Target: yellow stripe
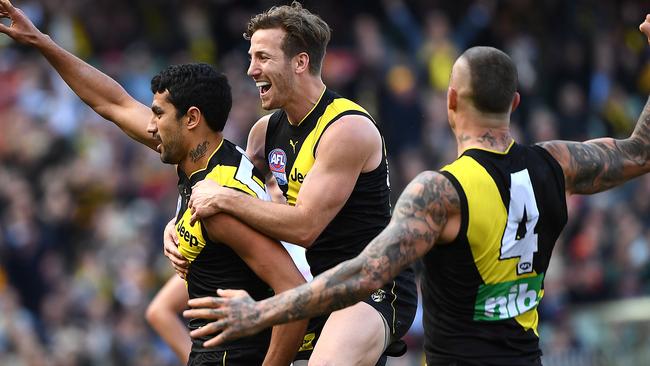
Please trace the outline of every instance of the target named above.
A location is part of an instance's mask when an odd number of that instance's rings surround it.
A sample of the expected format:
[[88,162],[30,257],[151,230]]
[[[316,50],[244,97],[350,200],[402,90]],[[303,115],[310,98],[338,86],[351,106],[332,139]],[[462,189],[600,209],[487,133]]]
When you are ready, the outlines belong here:
[[393,295],[393,299],[391,302],[391,307],[393,311],[392,320],[392,333],[395,334],[396,332],[396,310],[394,304],[397,299],[397,296],[394,291],[396,286],[396,282],[394,280],[392,285],[391,292]]
[[516,141],[512,140],[508,147],[505,151],[499,151],[485,148],[479,147],[471,147],[464,150],[463,152],[469,150],[480,150],[489,152],[497,154],[504,155],[508,154],[515,142]]
[[[206,175],[206,179],[210,179],[216,182],[222,186],[239,189],[252,196],[259,198],[255,192],[246,185],[235,179],[235,177],[238,167],[227,165],[218,165],[213,168],[211,172]],[[264,190],[264,185],[259,178],[253,176],[255,183],[259,185]]]
[[324,87],[317,101],[306,115],[298,122],[297,126],[299,126],[306,118],[310,116],[310,115],[320,102],[327,89],[328,88]]
[[341,98],[337,98],[329,104],[322,115],[318,120],[314,128],[305,139],[301,146],[293,165],[287,175],[288,180],[287,203],[294,206],[302,183],[290,178],[296,170],[303,175],[307,174],[313,165],[315,160],[314,153],[314,149],[321,136],[330,122],[336,117],[342,113],[349,111],[358,111],[369,115],[367,111],[357,104],[347,99]]
[[226,361],[227,351],[224,351],[224,353],[222,361],[222,366],[226,366]]
[[198,170],[189,175],[190,180],[192,176],[197,173],[205,170],[211,159],[214,155],[221,147],[223,144],[224,139],[222,137],[221,141],[215,150],[211,153],[209,157],[206,161],[206,165],[205,167]]
[[[442,169],[454,175],[462,187],[467,198],[468,210],[468,225],[466,234],[473,257],[480,276],[487,285],[495,284],[524,278],[537,276],[536,272],[518,276],[517,271],[518,258],[500,259],[502,238],[507,224],[507,209],[504,204],[496,184],[486,169],[470,156],[463,156]],[[533,329],[537,333],[538,314],[536,310],[527,312],[514,318],[526,329]]]

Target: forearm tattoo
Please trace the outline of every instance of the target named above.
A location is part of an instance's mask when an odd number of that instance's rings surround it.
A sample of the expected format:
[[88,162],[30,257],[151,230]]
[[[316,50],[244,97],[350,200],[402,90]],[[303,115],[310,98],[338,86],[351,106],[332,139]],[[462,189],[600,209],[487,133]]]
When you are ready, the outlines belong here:
[[605,138],[583,143],[560,141],[553,141],[540,144],[546,149],[562,164],[565,171],[567,190],[574,193],[593,193],[602,191],[621,184],[632,178],[644,173],[650,170],[648,159],[650,155],[650,100],[644,108],[633,132],[629,139],[617,140],[610,138]]
[[450,212],[457,213],[460,209],[458,194],[447,178],[438,173],[426,172],[419,175],[404,191],[397,202],[391,222],[385,230],[371,242],[359,256],[343,263],[315,278],[312,282],[282,294],[266,304],[268,308],[280,307],[284,310],[273,323],[277,323],[306,318],[340,309],[355,303],[395,277],[400,271],[423,255],[434,245],[445,225]]

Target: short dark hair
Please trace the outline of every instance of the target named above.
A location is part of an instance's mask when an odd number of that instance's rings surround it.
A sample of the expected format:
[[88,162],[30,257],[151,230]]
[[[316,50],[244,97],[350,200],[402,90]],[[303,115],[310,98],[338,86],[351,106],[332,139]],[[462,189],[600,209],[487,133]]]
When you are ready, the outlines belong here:
[[229,114],[232,104],[231,88],[225,75],[219,72],[210,65],[202,63],[189,63],[191,64],[172,65],[163,70],[151,79],[151,92],[156,93],[163,93],[166,89],[169,93],[168,100],[177,110],[177,119],[182,116],[193,106],[197,107],[203,115],[209,127],[213,130],[218,132],[223,130]]
[[465,59],[469,67],[470,73],[472,95],[472,99],[475,106],[479,111],[491,113],[505,113],[509,111],[517,88],[518,78],[516,67],[511,58],[503,52],[493,47],[472,47],[464,52],[461,57]]
[[306,9],[297,1],[293,1],[291,5],[274,6],[266,11],[255,16],[249,20],[244,38],[250,40],[256,30],[280,28],[286,32],[282,45],[282,50],[286,56],[292,57],[301,52],[307,52],[310,61],[309,70],[312,75],[317,75],[321,69],[327,46],[330,40],[331,32],[328,24],[317,15],[312,13]]

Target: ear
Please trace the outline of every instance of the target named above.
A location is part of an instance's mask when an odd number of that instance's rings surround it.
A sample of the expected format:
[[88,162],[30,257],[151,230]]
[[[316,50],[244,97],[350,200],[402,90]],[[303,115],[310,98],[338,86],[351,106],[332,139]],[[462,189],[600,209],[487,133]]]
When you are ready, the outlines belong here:
[[187,124],[187,130],[191,130],[197,127],[200,123],[202,115],[201,111],[196,107],[192,106],[187,111],[185,116],[188,117]]
[[454,88],[450,87],[448,89],[447,97],[448,109],[451,110],[456,111],[458,106],[458,93]]
[[306,52],[302,52],[297,54],[297,55],[293,57],[292,64],[294,71],[296,74],[300,74],[304,72],[309,72],[309,67],[310,61],[309,56]]
[[514,112],[520,103],[520,94],[517,92],[516,91],[512,102],[511,111],[510,111],[511,113]]

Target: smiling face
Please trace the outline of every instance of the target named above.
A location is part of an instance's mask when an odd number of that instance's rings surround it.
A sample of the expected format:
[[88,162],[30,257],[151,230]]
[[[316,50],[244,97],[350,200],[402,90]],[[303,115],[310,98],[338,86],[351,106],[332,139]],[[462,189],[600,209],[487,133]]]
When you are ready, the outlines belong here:
[[183,143],[182,122],[183,117],[177,119],[177,110],[168,100],[169,91],[161,93],[155,93],[151,109],[153,113],[152,118],[148,126],[147,131],[152,134],[160,143],[157,148],[162,162],[170,164],[179,164],[186,154],[186,150]]
[[255,32],[250,39],[251,45],[249,50],[250,60],[250,65],[248,71],[248,75],[254,79],[258,88],[262,106],[266,110],[283,108],[290,99],[293,92],[293,85],[295,81],[295,77],[292,71],[291,60],[284,52],[282,48],[283,41],[286,33],[282,28],[273,28],[271,29],[260,29]]

